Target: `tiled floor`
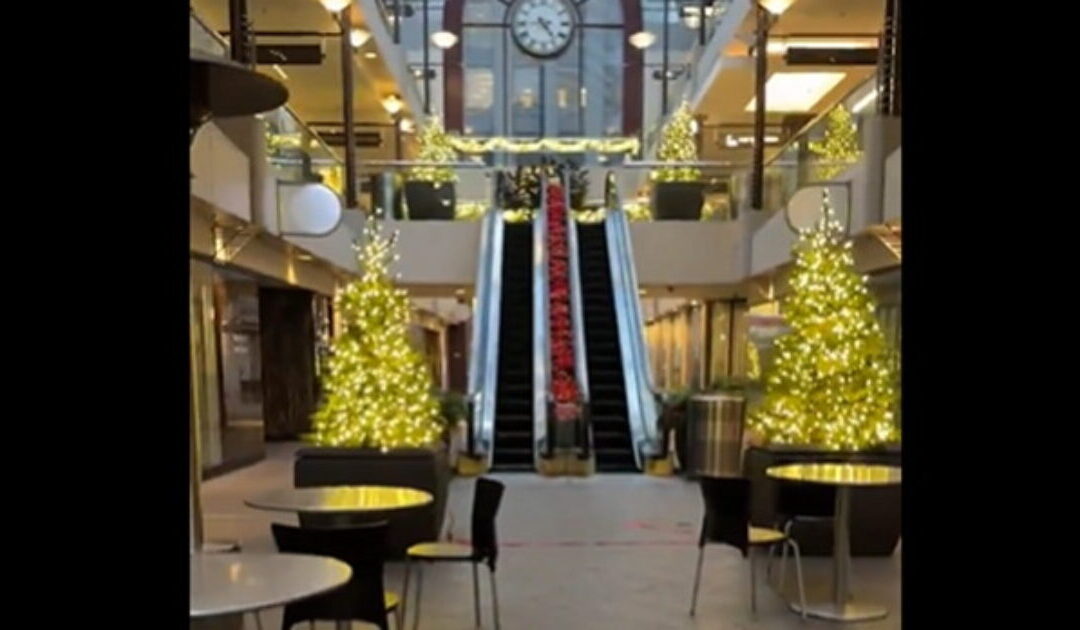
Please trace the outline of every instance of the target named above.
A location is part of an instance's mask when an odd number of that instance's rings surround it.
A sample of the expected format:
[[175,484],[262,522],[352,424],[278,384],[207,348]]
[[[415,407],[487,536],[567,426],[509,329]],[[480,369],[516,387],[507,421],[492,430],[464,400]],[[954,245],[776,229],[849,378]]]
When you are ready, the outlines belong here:
[[[812,620],[803,625],[772,590],[759,584],[757,619],[749,611],[749,564],[734,550],[718,546],[707,549],[697,616],[689,617],[688,610],[696,553],[694,542],[702,510],[698,488],[677,478],[658,478],[641,475],[599,475],[588,478],[545,478],[531,474],[493,475],[508,484],[498,522],[501,546],[498,575],[502,628],[509,630],[590,629],[647,630],[712,628],[735,629],[780,629],[841,627]],[[273,550],[268,524],[276,519],[294,523],[293,517],[246,509],[242,499],[264,489],[292,485],[292,445],[271,444],[267,461],[211,480],[204,485],[205,523],[209,538],[240,540],[245,550]],[[428,630],[466,630],[474,627],[470,570],[464,565],[434,565],[425,570],[422,627]],[[900,629],[900,552],[890,558],[853,560],[854,590],[859,599],[887,605],[892,611],[885,620],[855,625],[859,630]],[[452,482],[449,506],[457,536],[466,537],[473,484],[466,478]],[[831,561],[825,557],[804,559],[808,598],[826,598],[831,580]],[[481,573],[484,628],[493,628],[486,577]],[[387,565],[387,587],[400,590],[402,565]],[[280,610],[262,612],[263,627],[268,630],[280,628]],[[794,595],[794,578],[788,584]]]

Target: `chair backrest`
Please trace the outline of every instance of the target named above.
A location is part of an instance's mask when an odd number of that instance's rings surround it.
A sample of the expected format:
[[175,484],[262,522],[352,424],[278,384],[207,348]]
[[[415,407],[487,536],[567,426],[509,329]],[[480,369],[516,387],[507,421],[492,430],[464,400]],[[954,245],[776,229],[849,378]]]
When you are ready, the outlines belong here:
[[750,482],[747,478],[719,477],[701,477],[700,482],[705,509],[699,546],[703,545],[707,542],[726,544],[737,548],[746,556],[749,545],[748,533],[750,517]]
[[777,491],[777,513],[786,519],[800,516],[820,518],[833,516],[835,509],[835,487],[821,484],[784,482],[780,482]]
[[486,561],[491,569],[494,570],[498,552],[496,529],[496,518],[505,487],[501,482],[486,478],[478,478],[475,486],[471,530],[471,540],[475,555],[478,559]]
[[342,528],[300,528],[282,524],[272,524],[272,531],[278,550],[284,553],[294,553],[334,557],[348,564],[353,572],[350,580],[341,588],[323,595],[285,606],[282,629],[287,630],[296,622],[316,620],[358,620],[373,624],[384,630],[388,630],[384,598],[383,569],[384,548],[388,524],[384,521]]

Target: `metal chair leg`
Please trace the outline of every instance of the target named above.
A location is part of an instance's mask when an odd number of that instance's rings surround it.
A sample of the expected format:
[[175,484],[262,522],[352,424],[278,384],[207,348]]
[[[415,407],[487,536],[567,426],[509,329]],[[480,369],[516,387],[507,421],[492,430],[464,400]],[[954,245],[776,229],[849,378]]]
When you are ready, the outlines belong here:
[[[779,581],[779,583],[777,587],[780,592],[786,587],[786,573],[787,551],[787,545],[782,545],[782,550]],[[785,523],[783,530],[784,535],[788,540],[792,540],[790,536],[790,532],[793,521],[789,520]]]
[[755,616],[757,612],[756,601],[756,586],[757,582],[756,575],[757,556],[755,548],[751,547],[748,552],[750,562],[751,588],[751,611]]
[[692,598],[690,610],[690,616],[695,616],[696,605],[700,583],[704,554],[704,544],[699,547],[699,554],[696,567],[694,582],[692,593]]
[[423,581],[423,562],[417,563],[416,596],[414,617],[413,630],[418,630],[421,612],[422,583]]
[[495,572],[493,568],[489,566],[489,571],[492,593],[493,610],[495,622],[495,630],[500,630],[500,618],[499,614],[497,590]]
[[786,542],[791,545],[795,559],[797,583],[799,593],[801,609],[801,615],[804,622],[807,618],[805,593],[801,562],[801,556],[799,546],[794,540],[789,538]]
[[261,618],[258,610],[252,612],[253,617],[254,617],[257,630],[263,630],[261,622]]
[[404,625],[407,620],[406,610],[408,601],[410,577],[412,566],[412,559],[407,557],[406,560],[402,591],[397,613],[398,617],[397,625],[400,630],[404,630]]
[[474,562],[473,561],[472,566],[474,593],[474,603],[475,625],[477,628],[481,628],[480,597],[478,571],[478,563]]

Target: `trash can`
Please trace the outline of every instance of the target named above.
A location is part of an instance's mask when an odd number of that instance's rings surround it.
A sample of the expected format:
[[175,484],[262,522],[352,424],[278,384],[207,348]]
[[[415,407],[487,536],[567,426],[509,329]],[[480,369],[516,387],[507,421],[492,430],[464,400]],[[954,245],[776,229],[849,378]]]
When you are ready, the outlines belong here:
[[746,400],[740,396],[726,394],[697,395],[690,399],[688,406],[687,428],[688,474],[693,477],[703,476],[728,477],[742,476],[743,435]]

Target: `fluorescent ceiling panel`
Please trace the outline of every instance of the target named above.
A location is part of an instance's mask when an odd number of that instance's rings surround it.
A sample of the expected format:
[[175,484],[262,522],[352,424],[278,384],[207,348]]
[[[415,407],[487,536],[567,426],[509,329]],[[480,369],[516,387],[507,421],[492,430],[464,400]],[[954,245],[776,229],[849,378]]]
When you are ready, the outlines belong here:
[[[771,75],[766,82],[766,110],[772,112],[809,112],[825,95],[839,84],[847,74],[843,72],[778,72]],[[750,112],[754,111],[756,104],[756,96],[746,106],[745,111]]]

